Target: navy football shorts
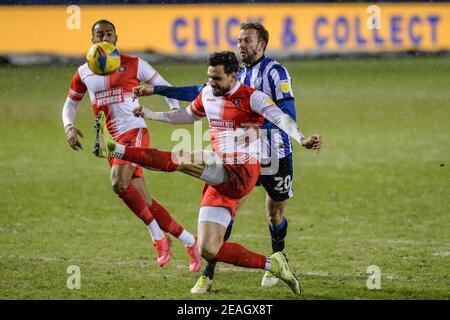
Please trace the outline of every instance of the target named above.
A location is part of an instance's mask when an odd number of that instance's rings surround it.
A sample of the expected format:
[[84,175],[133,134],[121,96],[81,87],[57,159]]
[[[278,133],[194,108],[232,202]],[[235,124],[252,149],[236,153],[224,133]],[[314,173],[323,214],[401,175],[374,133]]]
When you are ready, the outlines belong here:
[[265,189],[270,198],[276,201],[283,201],[293,197],[292,183],[293,173],[292,154],[289,155],[283,158],[278,159],[278,171],[272,174],[268,168],[275,167],[273,163],[264,164],[264,161],[261,165],[261,173],[262,173],[259,177],[257,184],[258,186],[262,185]]

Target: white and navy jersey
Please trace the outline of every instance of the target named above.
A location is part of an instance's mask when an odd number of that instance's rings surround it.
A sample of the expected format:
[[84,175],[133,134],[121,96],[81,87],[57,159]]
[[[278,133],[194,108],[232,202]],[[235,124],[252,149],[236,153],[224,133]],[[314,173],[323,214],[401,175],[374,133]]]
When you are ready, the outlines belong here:
[[[237,75],[239,81],[245,85],[250,86],[270,96],[275,103],[286,113],[296,120],[296,113],[291,78],[286,68],[273,59],[264,56],[253,64],[249,66],[242,65]],[[266,119],[261,128],[267,130],[266,138],[262,137],[264,142],[270,147],[264,149],[271,150],[272,157],[276,152],[277,158],[284,158],[292,153],[292,145],[289,136],[277,127]],[[269,158],[271,155],[267,155]]]

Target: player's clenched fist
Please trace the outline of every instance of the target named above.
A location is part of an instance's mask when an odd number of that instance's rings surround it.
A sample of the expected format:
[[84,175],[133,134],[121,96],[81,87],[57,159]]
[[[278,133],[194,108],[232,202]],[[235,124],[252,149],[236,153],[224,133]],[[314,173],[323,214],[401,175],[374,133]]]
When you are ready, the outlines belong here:
[[320,135],[313,135],[311,136],[306,138],[302,140],[302,146],[308,149],[312,149],[316,151],[319,151],[321,147],[322,143],[322,139]]
[[145,113],[143,110],[142,106],[140,106],[136,108],[132,111],[135,117],[144,117]]
[[146,119],[155,120],[160,120],[160,119],[157,112],[154,112],[145,107],[139,106],[132,111],[135,116],[137,117],[141,117]]
[[247,147],[257,140],[260,136],[260,127],[251,123],[242,123],[241,126],[245,131],[238,134],[234,136],[235,143],[239,146],[243,147]]
[[154,87],[150,85],[140,85],[142,86],[133,87],[133,91],[134,97],[149,96],[154,94]]
[[81,131],[78,129],[74,127],[70,127],[66,132],[67,136],[67,140],[69,144],[72,149],[77,151],[83,149],[78,137],[79,135],[82,139],[84,137]]

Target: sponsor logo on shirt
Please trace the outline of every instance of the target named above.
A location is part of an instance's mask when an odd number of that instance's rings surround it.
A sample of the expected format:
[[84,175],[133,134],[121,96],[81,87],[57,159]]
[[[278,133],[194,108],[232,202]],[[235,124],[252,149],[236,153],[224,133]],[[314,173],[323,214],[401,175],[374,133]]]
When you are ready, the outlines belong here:
[[209,123],[210,127],[222,130],[234,129],[235,125],[233,120],[229,120],[213,119],[209,119]]
[[273,105],[275,104],[271,98],[267,97],[265,99],[268,104]]
[[112,104],[120,103],[124,101],[123,92],[122,88],[114,88],[112,89],[100,91],[95,93],[97,107],[100,107]]

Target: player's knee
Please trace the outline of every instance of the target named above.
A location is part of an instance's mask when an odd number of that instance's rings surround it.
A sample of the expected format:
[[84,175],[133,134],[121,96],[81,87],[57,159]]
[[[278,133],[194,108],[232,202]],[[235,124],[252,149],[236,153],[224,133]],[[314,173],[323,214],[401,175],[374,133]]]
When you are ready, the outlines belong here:
[[207,261],[211,261],[216,257],[218,252],[220,248],[218,245],[209,243],[201,243],[200,246],[200,252],[203,258],[207,260]]
[[153,204],[152,199],[149,197],[144,197],[145,202],[147,206],[147,207],[151,208]]
[[268,223],[272,225],[278,225],[281,220],[283,218],[278,215],[269,215],[268,218]]
[[129,184],[123,182],[119,180],[120,181],[113,182],[112,184],[112,188],[114,192],[118,195],[120,195],[125,192],[129,185]]
[[281,208],[272,207],[267,213],[268,222],[272,225],[278,225],[282,220],[284,216],[284,210]]
[[201,251],[201,255],[204,259],[208,261],[212,261],[216,256],[218,252],[218,250],[202,249]]

